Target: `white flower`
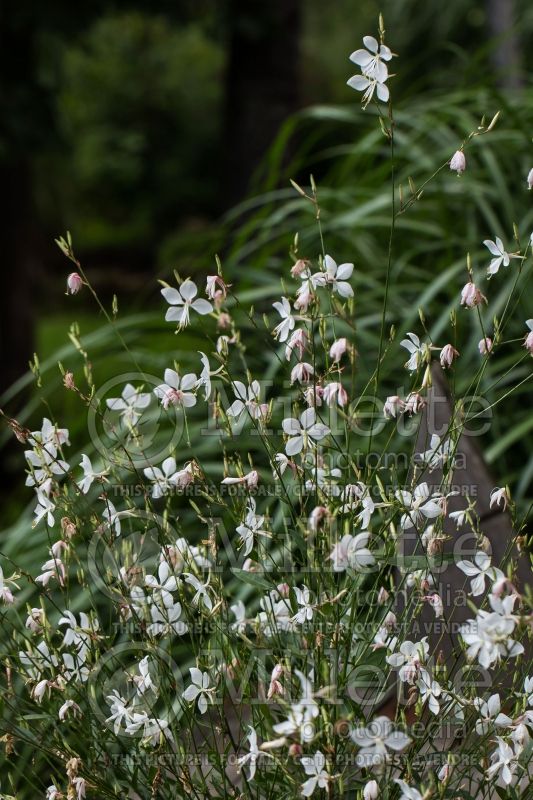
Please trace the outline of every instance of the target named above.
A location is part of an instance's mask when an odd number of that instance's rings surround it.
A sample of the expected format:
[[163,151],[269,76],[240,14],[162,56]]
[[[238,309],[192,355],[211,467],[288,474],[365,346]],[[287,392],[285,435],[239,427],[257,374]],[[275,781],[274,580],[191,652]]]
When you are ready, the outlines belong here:
[[154,591],[157,595],[161,597],[165,605],[173,603],[172,593],[178,589],[178,580],[172,572],[169,564],[166,560],[162,560],[159,565],[157,578],[151,574],[147,574],[145,577],[144,585]]
[[143,695],[147,691],[151,689],[156,690],[149,670],[149,656],[146,656],[138,662],[138,667],[139,675],[133,676],[133,683],[135,684],[136,690],[139,695]]
[[121,418],[128,427],[134,427],[142,415],[137,409],[144,409],[149,405],[151,398],[150,394],[141,392],[128,383],[124,388],[122,393],[121,398],[109,398],[106,402],[109,409],[113,411],[119,411]]
[[57,458],[57,447],[50,443],[43,445],[36,445],[34,449],[25,451],[24,455],[30,467],[30,472],[27,476],[25,486],[37,486],[48,494],[51,487],[51,480],[54,475],[63,475],[68,471],[69,467],[67,462]]
[[301,761],[305,771],[306,775],[310,776],[303,784],[301,789],[303,797],[310,797],[314,792],[316,788],[327,788],[329,779],[329,775],[325,768],[326,764],[325,756],[319,750],[312,756],[302,756]]
[[404,347],[411,354],[405,366],[411,373],[417,370],[423,356],[426,351],[426,346],[421,343],[419,338],[415,333],[409,332],[406,334],[408,338],[401,341],[400,346]]
[[501,705],[499,694],[495,693],[486,701],[479,697],[474,698],[473,703],[478,712],[480,717],[476,722],[475,731],[480,735],[484,735],[490,732],[493,725],[500,726],[507,726],[512,724],[512,720],[507,715],[500,713]]
[[386,657],[387,663],[395,668],[400,668],[398,677],[402,682],[406,682],[412,684],[421,677],[429,679],[428,672],[424,669],[424,665],[429,653],[429,646],[427,642],[427,637],[423,637],[420,642],[405,641],[401,643],[399,651]]
[[90,459],[86,454],[82,454],[82,459],[79,466],[82,468],[84,475],[82,479],[77,484],[83,494],[87,494],[94,480],[108,481],[105,477],[108,473],[109,470],[95,471],[93,467]]
[[249,497],[247,503],[246,515],[244,521],[235,529],[241,538],[242,543],[244,547],[244,555],[248,556],[254,545],[254,536],[258,534],[264,534],[262,527],[264,523],[264,516],[256,515],[256,503],[255,498]]
[[208,358],[205,353],[199,351],[200,359],[203,366],[195,388],[204,387],[204,396],[205,400],[209,400],[212,389],[211,377],[218,375],[223,368],[223,366],[212,372]]
[[496,737],[497,749],[491,755],[492,764],[486,772],[487,778],[492,779],[497,772],[504,784],[509,785],[512,783],[515,771],[516,773],[518,757],[509,744],[504,741],[501,737]]
[[110,705],[111,715],[106,719],[106,723],[113,722],[114,734],[118,735],[121,729],[122,723],[123,721],[130,722],[132,718],[132,710],[126,707],[127,701],[119,695],[115,688],[110,695],[106,697]]
[[471,585],[471,589],[473,596],[480,596],[485,590],[485,584],[486,578],[494,582],[504,577],[503,572],[499,569],[491,566],[491,558],[485,553],[479,550],[474,557],[474,562],[464,561],[457,562],[457,567],[468,576],[472,578]]
[[384,61],[390,61],[393,55],[389,47],[383,44],[379,44],[373,36],[364,36],[363,41],[365,49],[359,49],[353,52],[349,57],[351,61],[361,67],[363,74],[369,77],[383,82],[387,80],[388,76],[388,69]]
[[312,620],[314,613],[314,607],[312,601],[312,594],[308,587],[302,584],[302,588],[294,587],[294,592],[299,608],[296,614],[292,618],[292,623],[303,625],[304,623]]
[[375,559],[367,546],[370,534],[366,531],[353,536],[349,534],[345,534],[342,538],[334,547],[329,557],[333,562],[333,568],[334,572],[342,572],[349,568],[362,571],[375,564]]
[[442,690],[440,685],[437,681],[429,679],[428,673],[423,672],[417,684],[420,694],[420,698],[423,704],[427,702],[430,710],[435,716],[440,712],[440,706],[438,698],[441,694]]
[[[500,614],[496,611],[490,612],[479,610],[475,619],[470,619],[460,629],[460,634],[467,647],[467,659],[472,660],[476,657],[480,665],[486,669],[499,662],[502,657],[515,657],[524,652],[524,646],[511,638],[516,626],[516,620],[510,613]],[[512,607],[515,597],[511,595],[503,601],[505,609]]]
[[43,418],[42,426],[40,431],[33,431],[31,434],[31,438],[34,442],[43,446],[51,444],[58,448],[64,444],[69,445],[69,433],[68,429],[60,429],[47,418]]
[[60,721],[64,721],[69,710],[72,709],[75,715],[82,715],[81,708],[72,700],[66,700],[60,708],[58,713],[58,717]]
[[49,527],[53,527],[55,522],[54,517],[55,505],[46,495],[43,491],[37,490],[37,504],[34,510],[35,518],[33,522],[33,526],[36,526],[42,519],[46,517],[46,520]]
[[444,465],[449,458],[453,449],[453,444],[450,437],[442,441],[440,436],[433,434],[431,436],[429,449],[419,454],[419,459],[428,466],[430,472]]
[[62,800],[63,796],[62,792],[61,792],[54,783],[47,788],[46,793],[46,800]]
[[315,735],[315,726],[313,720],[320,714],[318,706],[312,696],[312,687],[308,678],[300,670],[294,670],[299,679],[302,687],[302,696],[298,703],[292,705],[289,710],[288,718],[284,721],[273,726],[274,732],[284,736],[290,736],[298,732],[301,743],[312,741]]
[[266,415],[267,405],[259,403],[260,393],[260,382],[254,379],[247,388],[243,382],[239,381],[232,382],[233,388],[236,398],[226,412],[229,417],[238,418],[246,408],[252,419],[260,419]]
[[179,473],[177,469],[176,460],[172,457],[168,457],[162,463],[161,468],[157,467],[144,468],[144,474],[153,484],[152,497],[156,499],[168,493],[173,486],[177,486]]
[[230,605],[230,610],[235,618],[235,622],[231,622],[230,629],[238,633],[244,633],[247,625],[246,618],[246,608],[242,600],[237,600],[234,604]]
[[211,699],[210,693],[213,693],[213,687],[209,687],[210,681],[208,672],[203,672],[197,668],[189,668],[192,683],[183,694],[183,698],[188,702],[193,702],[197,700],[198,709],[202,715],[207,711],[208,703]]
[[388,750],[400,751],[406,748],[412,740],[401,731],[395,730],[393,724],[387,716],[377,716],[366,728],[358,727],[351,732],[351,736],[356,745],[361,748],[357,756],[357,763],[361,766],[371,767],[386,763],[388,756]]
[[188,630],[187,624],[181,620],[182,607],[179,602],[174,603],[173,600],[169,605],[164,599],[162,607],[155,603],[150,606],[151,623],[147,626],[147,633],[152,636],[163,635],[184,635]]
[[198,292],[196,284],[187,278],[178,289],[167,287],[162,288],[161,293],[166,301],[172,307],[167,310],[165,317],[166,321],[177,322],[180,329],[184,328],[189,324],[190,318],[190,310],[192,309],[202,316],[211,313],[213,309],[212,304],[206,300],[202,299],[195,299]]
[[256,771],[258,762],[260,757],[272,757],[270,754],[259,750],[257,743],[257,734],[255,730],[252,726],[249,726],[248,742],[249,746],[249,752],[246,754],[237,758],[236,762],[239,772],[244,766],[248,765],[248,779],[250,782],[254,778]]
[[313,276],[315,286],[331,286],[332,290],[344,298],[353,297],[353,290],[351,286],[347,281],[351,277],[354,267],[353,263],[344,263],[339,265],[327,254],[324,259],[325,272],[316,272]]
[[209,612],[213,607],[212,600],[208,592],[209,581],[203,583],[200,581],[193,575],[189,573],[184,573],[183,576],[184,580],[194,589],[195,593],[191,603],[195,606],[198,606],[201,602]]
[[117,511],[113,503],[109,499],[105,498],[106,506],[105,510],[102,512],[102,516],[106,521],[107,526],[111,529],[116,537],[120,536],[121,532],[120,512]]
[[443,509],[441,504],[442,496],[437,494],[431,496],[428,484],[424,482],[415,487],[414,493],[404,490],[397,491],[396,495],[403,505],[408,510],[402,517],[400,522],[402,529],[414,527],[424,522],[424,518],[428,519],[432,519],[442,515]]
[[423,796],[416,788],[410,787],[408,785],[404,780],[400,779],[394,779],[395,783],[400,787],[402,793],[399,800],[423,800]]
[[506,509],[510,498],[509,497],[506,487],[500,488],[495,488],[491,491],[490,496],[490,508],[499,507],[501,506],[504,511]]
[[491,261],[487,271],[489,276],[496,275],[501,265],[508,267],[511,258],[517,258],[520,256],[513,255],[506,252],[502,240],[498,237],[496,237],[495,241],[489,240],[484,240],[483,243],[494,257]]
[[195,405],[197,401],[195,395],[189,390],[196,388],[198,381],[195,374],[189,373],[180,378],[179,374],[174,369],[166,368],[164,374],[164,383],[159,385],[154,389],[154,393],[161,401],[162,406],[166,409],[171,405],[176,406],[180,405],[187,408]]
[[286,342],[290,332],[295,328],[295,319],[291,312],[291,308],[290,303],[286,297],[282,297],[280,302],[276,302],[272,304],[273,306],[280,315],[282,319],[280,323],[274,328],[273,336],[281,342]]
[[330,430],[326,425],[316,421],[316,412],[314,408],[308,408],[300,415],[300,419],[290,418],[284,419],[282,425],[284,433],[289,437],[285,447],[286,455],[291,456],[299,453],[310,444],[319,441],[329,434]]

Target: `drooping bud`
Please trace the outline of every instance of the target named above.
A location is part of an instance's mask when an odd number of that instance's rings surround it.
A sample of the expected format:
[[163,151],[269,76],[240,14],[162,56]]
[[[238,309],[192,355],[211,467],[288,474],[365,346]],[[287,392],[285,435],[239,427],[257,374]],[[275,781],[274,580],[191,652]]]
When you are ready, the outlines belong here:
[[477,306],[483,302],[487,302],[486,298],[471,280],[463,288],[461,294],[461,304],[469,308],[472,308]]
[[70,293],[72,295],[77,294],[81,289],[83,285],[83,280],[77,272],[73,272],[67,276],[67,293]]
[[376,780],[370,780],[365,786],[363,792],[363,796],[364,800],[377,800],[379,793],[379,788]]
[[339,362],[342,357],[347,351],[347,338],[340,338],[333,343],[330,348],[329,354],[334,362]]
[[442,349],[440,353],[440,363],[443,368],[449,368],[455,359],[459,356],[459,352],[450,344],[446,344]]
[[465,171],[466,167],[466,160],[463,151],[457,150],[450,161],[450,171],[456,171],[457,175],[461,175]]
[[493,340],[489,337],[485,337],[479,341],[478,345],[478,349],[481,355],[489,355],[493,348]]

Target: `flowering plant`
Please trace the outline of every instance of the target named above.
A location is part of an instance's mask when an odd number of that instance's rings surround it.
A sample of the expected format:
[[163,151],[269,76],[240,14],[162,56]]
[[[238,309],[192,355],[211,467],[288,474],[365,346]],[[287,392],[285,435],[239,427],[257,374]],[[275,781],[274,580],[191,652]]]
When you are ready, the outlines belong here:
[[[317,187],[293,186],[315,215],[323,252],[301,256],[296,236],[281,295],[262,319],[239,298],[238,287],[229,285],[219,260],[202,297],[198,283],[188,277],[162,287],[168,335],[178,333],[161,370],[130,349],[112,315],[101,305],[67,235],[57,243],[77,270],[68,277],[69,293],[90,289],[123,344],[130,371],[98,386],[79,336],[71,337],[84,364],[83,378],[63,367],[64,385],[87,410],[91,449],[71,458],[69,431],[46,417],[33,433],[15,420],[8,421],[25,450],[28,487],[35,491],[34,527],[46,531],[48,543],[40,575],[30,575],[5,559],[0,569],[0,591],[6,643],[3,655],[6,752],[11,757],[24,745],[45,755],[50,782],[41,797],[258,797],[457,798],[517,796],[529,785],[533,723],[533,681],[528,645],[531,634],[532,606],[524,525],[507,486],[482,493],[481,467],[464,441],[476,412],[471,398],[489,361],[511,346],[517,363],[531,363],[533,322],[524,322],[524,342],[505,340],[515,292],[522,291],[531,260],[530,242],[509,254],[498,236],[484,242],[492,257],[485,284],[467,257],[464,289],[458,284],[449,330],[433,340],[421,313],[419,328],[399,342],[388,326],[395,226],[399,216],[423,199],[419,188],[397,208],[393,171],[391,233],[377,347],[367,386],[360,380],[357,267],[346,254],[330,254],[323,234]],[[380,20],[379,40],[369,35],[351,57],[361,72],[347,83],[363,95],[363,108],[373,102],[394,163],[395,125],[387,67],[393,58]],[[439,431],[432,420],[444,369],[452,376],[462,366],[458,338],[461,315],[473,315],[479,328],[479,368],[464,396],[451,395]],[[515,272],[507,303],[488,329],[486,312],[493,283]],[[496,119],[473,132],[427,182],[448,166],[465,181],[468,173],[465,152],[473,138],[491,132]],[[382,374],[384,358],[395,358],[399,375],[406,356],[404,376],[409,388],[387,395]],[[269,354],[272,371],[254,374],[249,365],[249,341]],[[408,464],[388,458],[396,433],[410,443]],[[179,342],[195,328],[206,336],[191,355]],[[490,510],[499,517],[498,539],[487,528]],[[475,468],[466,484],[458,472]],[[364,412],[371,391],[374,413]]]

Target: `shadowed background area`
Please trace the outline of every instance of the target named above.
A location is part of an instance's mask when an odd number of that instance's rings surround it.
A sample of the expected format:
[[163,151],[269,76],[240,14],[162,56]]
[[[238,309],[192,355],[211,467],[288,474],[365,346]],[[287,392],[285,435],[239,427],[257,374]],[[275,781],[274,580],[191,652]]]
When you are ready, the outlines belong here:
[[[337,161],[336,186],[356,186],[364,173],[368,194],[385,187],[386,177],[369,143],[354,161],[348,151],[353,142],[365,139],[373,111],[357,112],[358,96],[345,85],[353,70],[348,58],[365,33],[376,32],[379,11],[384,14],[388,43],[403,57],[394,61],[392,88],[395,105],[405,108],[426,98],[436,115],[429,137],[434,135],[447,92],[485,98],[483,104],[458,102],[464,112],[509,107],[507,122],[522,130],[525,142],[531,102],[531,52],[523,46],[533,27],[533,8],[524,0],[452,0],[444,5],[438,0],[338,0],[326,8],[319,0],[190,0],[142,2],[79,1],[76,6],[57,0],[45,4],[6,0],[0,12],[0,172],[4,209],[0,218],[4,283],[0,299],[0,396],[25,372],[34,352],[51,354],[65,339],[65,330],[73,316],[72,299],[64,296],[68,266],[53,240],[70,229],[78,255],[106,303],[117,293],[122,314],[158,305],[157,280],[177,268],[185,275],[209,270],[215,252],[229,256],[236,238],[243,244],[265,217],[261,205],[246,200],[261,194],[265,203],[285,200],[289,176],[305,182],[311,170],[328,184],[334,157]],[[266,258],[257,247],[233,262],[243,280],[264,280]],[[76,297],[75,317],[89,330],[101,322],[86,292]],[[2,406],[14,416],[28,399],[29,388],[3,397]],[[21,465],[5,454],[1,476],[8,486]],[[269,247],[268,258],[288,252],[288,236]],[[468,131],[450,116],[447,123],[460,140]],[[513,222],[511,201],[503,195],[498,199]],[[336,114],[324,114],[325,104],[335,104]]]

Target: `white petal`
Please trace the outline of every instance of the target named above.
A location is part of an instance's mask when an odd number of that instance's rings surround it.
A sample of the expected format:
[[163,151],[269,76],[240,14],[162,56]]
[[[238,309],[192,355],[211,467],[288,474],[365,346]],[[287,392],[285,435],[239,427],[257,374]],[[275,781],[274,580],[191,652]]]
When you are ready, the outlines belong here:
[[211,313],[213,309],[212,305],[206,300],[202,299],[198,299],[192,302],[191,306],[197,313],[201,315],[205,315]]
[[180,294],[176,288],[168,287],[164,287],[161,289],[161,293],[167,302],[172,305],[183,305],[183,300]]
[[192,281],[187,279],[181,284],[179,292],[184,300],[191,301],[197,294],[197,288],[196,284]]

